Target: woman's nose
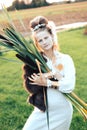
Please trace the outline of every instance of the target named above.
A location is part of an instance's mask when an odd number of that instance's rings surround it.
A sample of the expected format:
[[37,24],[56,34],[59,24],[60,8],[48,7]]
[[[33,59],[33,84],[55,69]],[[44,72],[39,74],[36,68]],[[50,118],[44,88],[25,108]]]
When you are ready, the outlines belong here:
[[47,43],[46,42],[45,38],[44,40],[43,38],[43,44]]

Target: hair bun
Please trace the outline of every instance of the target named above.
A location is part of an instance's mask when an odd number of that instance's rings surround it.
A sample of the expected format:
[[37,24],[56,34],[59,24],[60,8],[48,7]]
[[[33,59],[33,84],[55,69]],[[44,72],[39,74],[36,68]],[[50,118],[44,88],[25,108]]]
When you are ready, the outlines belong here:
[[32,20],[30,22],[30,28],[34,30],[34,31],[38,29],[39,28],[45,27],[48,23],[48,19],[43,16],[38,16],[36,17]]

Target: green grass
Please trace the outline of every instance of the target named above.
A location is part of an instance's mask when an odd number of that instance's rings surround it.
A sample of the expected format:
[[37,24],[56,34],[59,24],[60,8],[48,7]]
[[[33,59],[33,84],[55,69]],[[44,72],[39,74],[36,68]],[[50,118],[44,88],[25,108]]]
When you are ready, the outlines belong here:
[[[84,29],[85,28],[78,28],[80,29],[76,29],[65,32],[59,33],[58,38],[59,36],[59,42],[61,50],[62,51],[65,53],[67,53],[71,55],[73,59],[76,69],[76,83],[75,90],[74,90],[76,94],[80,97],[86,102],[87,102],[87,79],[86,81],[87,74],[87,35],[83,35]],[[70,130],[86,130],[87,128],[87,121],[85,122],[81,116],[77,111],[77,110],[74,109],[73,119],[72,122]]]
[[[28,95],[24,89],[23,86],[21,75],[22,75],[22,71],[21,66],[22,68],[22,63],[19,63],[18,59],[16,64],[16,62],[9,62],[5,60],[2,60],[0,59],[0,100],[1,98],[0,105],[0,130],[21,130],[26,120],[32,111],[33,109],[34,108],[27,103],[26,102]],[[83,35],[84,29],[85,28],[80,28],[78,29],[72,30],[64,32],[59,33],[58,36],[60,47],[62,52],[67,53],[71,55],[74,61],[76,69],[76,78],[77,76],[75,92],[79,96],[85,101],[87,101],[87,59],[87,36]],[[87,126],[87,124],[83,119],[81,115],[74,109],[74,111],[72,123],[70,129],[71,130],[86,130]],[[16,54],[12,52],[10,52],[2,55],[0,58],[7,58],[12,59],[14,57],[15,61],[17,59],[13,56]]]

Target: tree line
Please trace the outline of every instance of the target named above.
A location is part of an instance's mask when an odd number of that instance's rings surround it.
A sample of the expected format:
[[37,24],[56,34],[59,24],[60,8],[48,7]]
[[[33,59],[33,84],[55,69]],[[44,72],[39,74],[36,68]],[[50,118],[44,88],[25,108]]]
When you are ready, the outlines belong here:
[[[47,0],[32,0],[32,2],[28,4],[29,3],[26,4],[24,0],[18,1],[20,0],[15,0],[12,4],[12,6],[8,7],[7,10],[10,11],[17,9],[18,10],[30,8],[34,8],[44,6],[46,6],[51,5],[47,2],[45,1]],[[75,2],[87,1],[87,0],[76,0]],[[67,0],[67,3],[71,3],[70,0]]]
[[23,1],[15,0],[10,7],[7,8],[8,11],[14,10],[17,9],[17,10],[30,8],[34,8],[44,6],[48,6],[50,4],[45,1],[47,0],[32,0],[32,2],[28,4],[27,4]]

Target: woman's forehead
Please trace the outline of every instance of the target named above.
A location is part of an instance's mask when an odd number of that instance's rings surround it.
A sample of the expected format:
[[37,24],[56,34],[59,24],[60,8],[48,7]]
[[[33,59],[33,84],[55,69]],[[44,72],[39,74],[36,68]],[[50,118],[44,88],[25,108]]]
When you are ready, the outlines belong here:
[[49,36],[50,35],[48,31],[46,30],[42,31],[38,31],[36,34],[36,37],[39,38],[46,36]]

